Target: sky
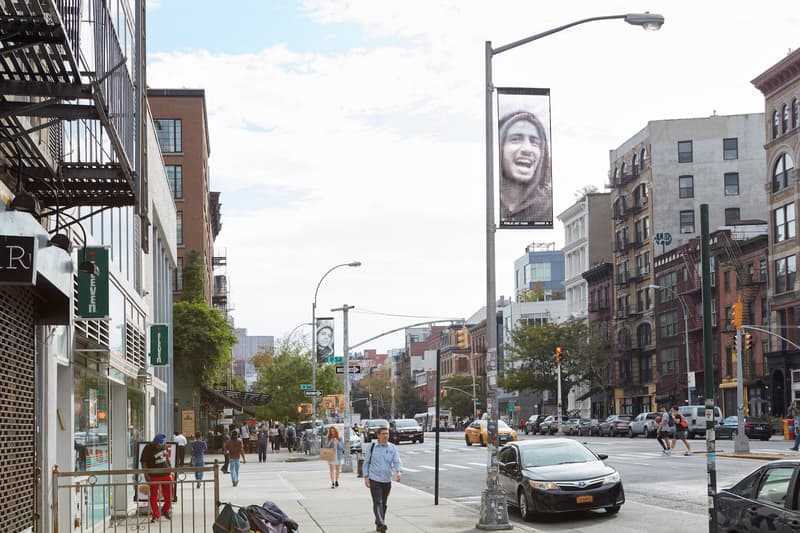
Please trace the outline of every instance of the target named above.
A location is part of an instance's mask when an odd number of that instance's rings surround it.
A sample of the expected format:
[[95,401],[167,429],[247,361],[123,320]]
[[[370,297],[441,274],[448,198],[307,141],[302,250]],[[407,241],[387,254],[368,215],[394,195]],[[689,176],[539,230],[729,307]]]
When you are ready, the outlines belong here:
[[[764,98],[749,82],[799,45],[800,12],[792,0],[752,3],[711,0],[629,1],[574,0],[569,2],[438,0],[241,0],[232,4],[206,0],[160,0],[147,3],[148,85],[153,88],[204,88],[209,120],[211,189],[221,191],[222,229],[214,247],[226,256],[235,327],[247,328],[249,334],[308,341],[314,292],[323,275],[334,265],[360,260],[361,268],[336,268],[319,286],[316,315],[335,317],[338,354],[343,336],[342,313],[330,310],[350,304],[348,333],[351,346],[389,330],[428,320],[467,318],[486,304],[486,197],[484,119],[484,42],[491,40],[494,48],[582,18],[648,11],[665,16],[661,31],[648,32],[617,19],[583,24],[493,57],[495,86],[551,88],[554,213],[559,214],[575,202],[575,191],[589,185],[605,191],[610,153],[653,120],[764,112]],[[514,292],[514,262],[531,242],[563,244],[563,228],[557,221],[554,230],[503,230],[496,233],[496,295],[511,297]],[[381,351],[404,347],[402,332],[362,345]]]

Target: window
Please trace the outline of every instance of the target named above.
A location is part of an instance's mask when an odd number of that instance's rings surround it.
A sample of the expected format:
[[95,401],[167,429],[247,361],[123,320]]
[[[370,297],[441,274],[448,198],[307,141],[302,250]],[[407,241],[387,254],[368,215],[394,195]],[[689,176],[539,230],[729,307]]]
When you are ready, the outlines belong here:
[[175,291],[182,291],[183,281],[183,257],[178,257],[175,272],[174,270],[173,289]]
[[724,190],[726,196],[734,196],[739,195],[739,174],[735,172],[724,173]]
[[772,138],[774,139],[777,137],[778,133],[779,122],[779,118],[777,110],[774,110],[772,116]]
[[659,292],[659,303],[666,303],[676,299],[677,272],[672,272],[659,276],[656,280],[656,285],[660,287]]
[[647,161],[647,152],[646,148],[642,147],[640,154],[640,168],[643,169],[646,167]]
[[625,350],[629,350],[632,346],[630,331],[626,328],[624,328],[619,331],[618,336],[618,348]]
[[652,381],[652,362],[650,356],[647,356],[639,358],[640,376],[640,384],[645,384]]
[[182,169],[182,165],[166,165],[165,167],[169,186],[175,200],[179,200],[183,199],[183,190]]
[[678,141],[678,162],[680,163],[693,162],[693,141]]
[[725,292],[730,292],[730,271],[727,270],[723,272],[723,284]]
[[793,129],[798,126],[798,121],[800,118],[800,104],[797,98],[792,99],[792,120],[791,124]]
[[652,337],[651,334],[651,328],[650,324],[645,322],[639,325],[637,329],[637,337],[638,343],[640,348],[651,344]]
[[724,138],[723,141],[723,160],[734,160],[738,159],[738,138]]
[[775,242],[780,242],[794,238],[796,234],[795,223],[795,212],[794,203],[790,203],[774,210],[774,225],[775,229],[774,236]]
[[162,153],[178,153],[182,152],[182,121],[179,119],[157,119],[154,121],[157,136]]
[[664,349],[659,352],[659,359],[661,375],[668,375],[677,373],[679,370],[679,347],[672,347],[670,348]]
[[693,210],[682,210],[679,215],[680,229],[680,233],[695,233],[695,214]]
[[790,254],[790,256],[776,260],[775,263],[775,293],[781,293],[794,290],[794,284],[796,276],[796,256]]
[[785,507],[787,497],[792,498],[789,493],[789,489],[794,473],[794,467],[778,467],[767,470],[761,479],[755,499],[780,508]]
[[793,161],[790,155],[784,152],[779,157],[775,165],[773,172],[773,192],[788,187],[792,179],[793,167]]
[[631,167],[632,165],[632,171],[634,175],[638,175],[638,169],[639,171],[638,162],[638,156],[634,153],[632,157],[632,162]]
[[789,111],[788,107],[785,103],[782,108],[781,132],[784,133],[788,130],[789,118]]
[[176,244],[180,246],[184,244],[183,239],[183,211],[176,211],[176,226],[177,240]]
[[725,218],[725,225],[731,226],[732,225],[736,225],[740,220],[740,208],[726,208],[724,212]]
[[547,282],[551,280],[551,263],[531,263],[526,265],[527,283]]
[[678,334],[677,323],[678,325],[678,315],[677,311],[667,311],[658,316],[659,326],[659,338],[671,337]]
[[627,170],[626,163],[624,162],[622,162],[621,167],[621,176],[623,179],[627,177]]
[[649,239],[650,232],[649,229],[649,217],[645,217],[641,220],[642,226],[642,239],[645,240]]
[[693,198],[693,176],[689,175],[679,176],[679,198]]

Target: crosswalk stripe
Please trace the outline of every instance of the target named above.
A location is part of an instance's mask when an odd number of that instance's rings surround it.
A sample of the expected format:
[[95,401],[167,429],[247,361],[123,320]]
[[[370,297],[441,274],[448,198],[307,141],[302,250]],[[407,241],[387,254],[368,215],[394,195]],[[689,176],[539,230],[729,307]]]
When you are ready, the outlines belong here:
[[469,467],[458,465],[446,463],[443,465],[446,466],[459,469],[469,469]]
[[407,467],[404,466],[402,470],[404,471],[402,472],[412,472],[417,473],[421,471],[419,470]]
[[[420,468],[424,468],[430,470],[435,470],[435,467],[433,467],[425,465],[416,465],[420,467]],[[445,469],[440,467],[439,470],[447,470]]]
[[469,462],[471,463],[467,463],[471,465],[486,467],[486,463]]

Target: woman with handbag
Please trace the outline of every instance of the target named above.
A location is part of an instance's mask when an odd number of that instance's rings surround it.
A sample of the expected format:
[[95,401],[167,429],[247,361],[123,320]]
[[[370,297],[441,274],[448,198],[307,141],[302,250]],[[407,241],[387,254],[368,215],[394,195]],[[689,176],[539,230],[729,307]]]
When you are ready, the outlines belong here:
[[333,457],[328,460],[331,483],[331,488],[333,489],[339,486],[339,481],[338,483],[341,465],[344,455],[344,444],[343,439],[339,434],[338,428],[334,425],[331,425],[328,430],[326,447],[334,450]]

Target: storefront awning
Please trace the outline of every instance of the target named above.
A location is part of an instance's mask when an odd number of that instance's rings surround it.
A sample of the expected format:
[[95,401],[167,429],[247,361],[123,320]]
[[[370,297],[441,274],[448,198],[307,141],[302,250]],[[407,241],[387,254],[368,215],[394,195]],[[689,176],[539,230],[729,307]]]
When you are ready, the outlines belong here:
[[255,412],[252,410],[244,408],[240,403],[230,398],[210,387],[202,384],[201,389],[201,394],[212,403],[215,405],[221,405],[234,408],[254,417],[256,416]]

